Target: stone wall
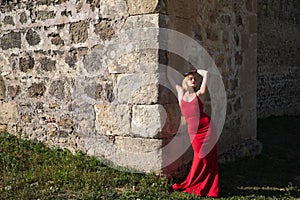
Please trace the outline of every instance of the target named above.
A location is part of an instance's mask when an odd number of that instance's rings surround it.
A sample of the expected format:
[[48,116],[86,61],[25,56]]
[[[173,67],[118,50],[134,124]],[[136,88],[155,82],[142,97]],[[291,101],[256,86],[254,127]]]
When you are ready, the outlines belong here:
[[299,58],[300,52],[299,48],[300,44],[299,35],[300,2],[295,0],[291,1],[284,1],[268,0],[266,1],[259,1],[258,10],[258,75],[257,79],[258,83],[257,93],[258,91],[257,106],[258,118],[264,118],[273,115],[273,116],[290,115],[300,115],[300,71],[300,62]]
[[[1,129],[14,134],[20,133],[22,137],[43,142],[50,146],[54,145],[74,151],[79,150],[86,152],[90,155],[109,158],[115,149],[107,149],[110,143],[118,147],[135,149],[147,152],[146,146],[150,146],[155,149],[162,144],[162,139],[153,139],[154,134],[151,129],[146,132],[141,132],[139,126],[132,127],[131,123],[137,120],[141,127],[153,119],[157,129],[156,121],[160,119],[157,86],[157,78],[158,56],[157,51],[148,50],[135,52],[130,52],[119,59],[111,59],[107,56],[112,49],[106,46],[122,31],[149,26],[158,27],[159,15],[157,11],[157,1],[151,1],[146,6],[142,2],[118,0],[110,1],[101,0],[81,1],[72,0],[66,1],[47,1],[37,0],[28,2],[1,1],[0,67]],[[149,171],[153,169],[157,169],[160,162],[140,164],[138,160],[131,164],[140,170]],[[128,95],[134,87],[142,91],[147,89],[147,93],[140,93],[128,100]],[[141,59],[146,64],[148,59],[157,64],[141,69],[138,65]],[[120,165],[127,161],[125,157],[117,159]],[[141,73],[145,77],[142,82],[137,81]],[[149,119],[143,119],[146,112]],[[154,155],[160,159],[158,153]]]
[[[22,138],[40,141],[50,146],[57,146],[75,151],[80,150],[92,156],[105,157],[119,165],[147,172],[166,167],[164,173],[176,173],[178,167],[189,160],[189,151],[170,167],[166,164],[186,140],[180,135],[187,135],[184,126],[179,130],[180,112],[175,98],[169,90],[159,85],[159,80],[164,79],[166,74],[159,64],[166,64],[164,54],[159,51],[159,31],[145,34],[142,43],[131,29],[167,27],[186,34],[195,39],[204,47],[215,61],[223,79],[227,96],[227,112],[225,124],[219,143],[220,160],[226,161],[230,149],[240,149],[238,145],[242,143],[243,155],[256,154],[249,141],[256,141],[256,21],[256,0],[236,1],[221,4],[216,1],[191,0],[187,1],[174,0],[170,1],[104,0],[61,0],[53,1],[37,0],[28,2],[24,0],[17,3],[13,1],[5,1],[1,3],[0,24],[0,102],[0,130],[6,130],[13,134],[20,134]],[[173,151],[161,149],[172,141],[174,133],[180,133],[172,144]],[[174,57],[170,60],[176,63],[173,67],[180,71],[182,66],[177,63],[186,62]],[[211,112],[209,95],[205,101],[206,111]],[[146,48],[150,39],[153,48]]]

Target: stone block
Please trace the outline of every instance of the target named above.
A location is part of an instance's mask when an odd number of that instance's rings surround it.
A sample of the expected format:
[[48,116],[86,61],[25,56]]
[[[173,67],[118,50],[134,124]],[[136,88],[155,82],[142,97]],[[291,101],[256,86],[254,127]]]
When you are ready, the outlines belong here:
[[49,107],[48,105],[49,109],[60,109],[61,107],[62,106],[58,103],[49,103]]
[[52,82],[49,89],[49,94],[61,100],[65,98],[65,81],[61,80],[56,80]]
[[31,56],[24,56],[26,57],[21,57],[19,61],[19,67],[22,72],[26,72],[34,68],[34,58]]
[[112,38],[115,34],[115,32],[113,28],[113,24],[112,20],[104,19],[103,18],[100,22],[95,25],[95,33],[99,35],[102,40],[106,40]]
[[7,75],[11,73],[10,61],[9,57],[4,54],[0,53],[0,76],[4,76]]
[[27,114],[21,114],[21,117],[20,118],[22,123],[24,124],[28,123],[32,123],[33,117],[31,115]]
[[[146,64],[145,66],[145,68],[147,64],[157,64],[155,65],[148,66],[149,69],[147,69],[141,70],[145,72],[150,71],[147,73],[155,73],[158,69],[159,65],[157,63],[159,60],[159,51],[156,49],[143,49],[139,50],[139,64]],[[141,66],[140,67],[141,69]]]
[[0,122],[3,124],[16,124],[18,121],[18,114],[17,105],[16,103],[8,102],[0,102]]
[[113,87],[112,82],[108,81],[104,81],[99,83],[95,82],[91,82],[85,86],[84,90],[84,94],[88,97],[94,100],[104,102],[111,102],[114,100]]
[[197,1],[188,1],[188,2],[184,0],[168,0],[167,9],[169,15],[171,16],[175,16],[179,18],[183,18],[187,19],[192,18],[192,17],[197,15],[198,13],[198,8]]
[[128,11],[130,15],[135,15],[151,13],[157,12],[157,8],[159,1],[157,0],[127,0],[128,10]]
[[147,138],[153,138],[157,136],[162,130],[167,118],[167,114],[163,106],[159,105],[155,104],[157,105],[137,105],[133,106],[132,115],[131,127],[131,131],[135,136]]
[[246,9],[250,12],[254,11],[253,10],[253,0],[246,0],[245,3]]
[[117,151],[121,153],[117,153],[109,160],[111,160],[117,165],[126,167],[130,171],[137,172],[137,171],[141,172],[154,173],[159,173],[162,167],[162,154],[160,150],[156,151],[147,153],[129,153],[122,151]]
[[55,12],[53,11],[37,11],[36,14],[36,19],[39,20],[44,21],[48,19],[51,19],[55,17]]
[[12,31],[12,32],[5,34],[1,37],[1,43],[0,41],[1,47],[3,50],[7,50],[13,48],[19,48],[20,50],[21,46],[21,34],[20,32],[16,32]]
[[14,26],[15,24],[12,16],[5,16],[3,20],[4,24],[6,25],[10,25]]
[[20,15],[20,19],[19,20],[21,24],[25,24],[26,23],[28,19],[27,18],[26,12],[22,12]]
[[100,17],[103,18],[117,18],[124,17],[128,16],[128,8],[126,2],[127,1],[119,0],[101,0],[100,3]]
[[115,138],[115,145],[125,151],[139,153],[144,153],[154,151],[162,147],[162,140],[160,139],[152,139],[138,138],[126,137],[118,136],[116,137]]
[[83,63],[84,73],[83,75],[92,77],[99,76],[107,75],[107,67],[105,62],[104,61],[104,56],[102,56],[106,53],[104,51],[105,47],[101,45],[98,46],[98,47],[94,49],[91,53],[84,56]]
[[[179,32],[187,35],[188,36],[192,36],[193,32],[192,21],[186,18],[178,18],[174,16],[170,16],[167,25],[168,23],[168,28],[172,29]],[[175,40],[174,39],[174,38],[168,36],[169,41]],[[174,43],[176,44],[176,43],[180,44],[179,40],[178,42]],[[179,48],[182,48],[182,46],[179,46]],[[174,45],[173,43],[172,45]]]
[[76,57],[75,53],[69,53],[69,55],[65,57],[65,61],[69,66],[71,68],[75,69],[77,61],[77,57]]
[[212,41],[218,41],[219,37],[218,32],[216,27],[212,26],[211,26],[207,28],[206,31],[206,35],[207,39],[211,40]]
[[44,57],[45,58],[41,58],[39,61],[41,65],[41,69],[45,71],[52,71],[56,70],[56,60],[51,60],[50,58]]
[[6,99],[5,98],[6,88],[4,80],[1,75],[0,77],[0,100]]
[[33,98],[37,98],[43,96],[46,90],[46,88],[45,83],[41,82],[42,83],[33,83],[28,89],[28,93],[29,97]]
[[220,20],[224,25],[229,26],[231,22],[231,18],[229,14],[223,14],[220,16]]
[[136,51],[134,51],[123,55],[117,59],[111,64],[108,67],[109,73],[131,73],[138,72],[139,66],[139,60],[140,54]]
[[36,45],[40,43],[41,39],[38,33],[34,30],[33,29],[29,29],[27,33],[26,34],[26,41],[27,41],[29,45],[33,46]]
[[64,41],[60,36],[59,34],[54,34],[51,39],[51,43],[57,46],[61,46],[64,45]]
[[71,23],[70,28],[70,33],[72,40],[72,42],[77,43],[82,43],[86,41],[88,37],[88,29],[89,25],[88,22],[82,21],[77,22]]
[[126,103],[141,104],[150,104],[157,103],[158,101],[158,78],[156,74],[144,74],[140,73],[142,74],[126,74],[118,77],[117,83],[114,89],[114,93],[118,102],[122,104]]
[[113,62],[110,64],[108,66],[109,73],[118,73],[126,74],[142,72],[143,73],[155,73],[153,74],[157,73],[159,67],[158,63],[157,63],[159,59],[158,56],[158,50],[156,49],[141,49],[137,50],[132,50],[131,52],[123,54],[116,58],[114,58]]
[[130,109],[128,105],[120,104],[116,105],[118,104],[102,103],[104,104],[96,104],[94,108],[95,108],[96,118],[95,127],[96,125],[96,131],[101,135],[129,135],[130,131]]
[[80,136],[86,136],[91,137],[91,136],[96,134],[95,127],[95,120],[89,119],[83,119],[77,122],[76,131]]
[[[131,149],[131,151],[128,151],[121,148],[114,144],[106,138],[96,137],[98,138],[87,137],[82,139],[84,140],[86,151],[88,155],[100,157],[104,157],[110,161],[108,164],[112,167],[115,167],[121,170],[131,171],[138,172],[136,171],[145,172],[156,172],[162,168],[162,155],[161,148],[150,152],[133,152],[135,147],[132,148],[124,144],[123,145]],[[155,147],[159,145],[159,140],[155,141],[149,141],[145,143],[154,144]],[[118,137],[118,141],[119,145],[122,139],[122,138]],[[128,145],[133,141],[128,140]],[[121,165],[121,168],[117,167]]]
[[101,1],[99,0],[90,0],[85,3],[89,4],[92,9],[93,12],[95,9],[100,7],[100,5]]
[[21,89],[19,85],[14,85],[16,86],[8,86],[7,91],[8,89],[8,95],[13,99],[18,95],[21,93]]
[[[123,27],[123,30],[129,30],[147,27],[156,27],[158,28],[160,16],[159,14],[145,14],[147,15],[143,15],[129,16],[126,21]],[[131,38],[134,39],[136,38]]]

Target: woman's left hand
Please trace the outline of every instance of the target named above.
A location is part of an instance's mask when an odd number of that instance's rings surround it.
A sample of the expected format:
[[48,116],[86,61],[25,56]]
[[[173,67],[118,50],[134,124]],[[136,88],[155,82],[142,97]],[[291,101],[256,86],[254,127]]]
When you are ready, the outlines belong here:
[[207,75],[208,71],[207,70],[199,69],[198,68],[197,73],[200,74],[202,76]]

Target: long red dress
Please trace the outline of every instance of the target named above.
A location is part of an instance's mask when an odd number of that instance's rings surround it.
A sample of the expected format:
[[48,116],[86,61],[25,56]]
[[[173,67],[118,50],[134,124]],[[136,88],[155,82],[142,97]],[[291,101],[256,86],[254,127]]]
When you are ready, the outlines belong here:
[[182,100],[180,104],[181,111],[187,122],[190,139],[194,153],[192,165],[186,180],[179,184],[173,184],[172,186],[173,190],[182,191],[190,193],[199,196],[219,197],[219,176],[218,161],[216,145],[216,133],[210,124],[210,117],[203,112],[203,105],[201,101],[197,95],[191,102],[189,102]]

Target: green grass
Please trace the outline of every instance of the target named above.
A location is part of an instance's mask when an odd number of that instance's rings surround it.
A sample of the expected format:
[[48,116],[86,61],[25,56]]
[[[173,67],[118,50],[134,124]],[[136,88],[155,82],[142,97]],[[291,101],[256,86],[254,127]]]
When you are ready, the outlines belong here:
[[[173,181],[150,174],[127,173],[113,169],[105,165],[103,161],[79,153],[72,155],[69,151],[57,149],[50,149],[42,144],[19,139],[3,132],[0,136],[0,199],[206,199],[179,192],[170,192],[168,189]],[[258,139],[264,144],[262,154],[254,159],[246,158],[233,163],[220,165],[220,192],[223,199],[293,199],[300,198],[300,116],[295,117],[274,117],[258,121]]]

